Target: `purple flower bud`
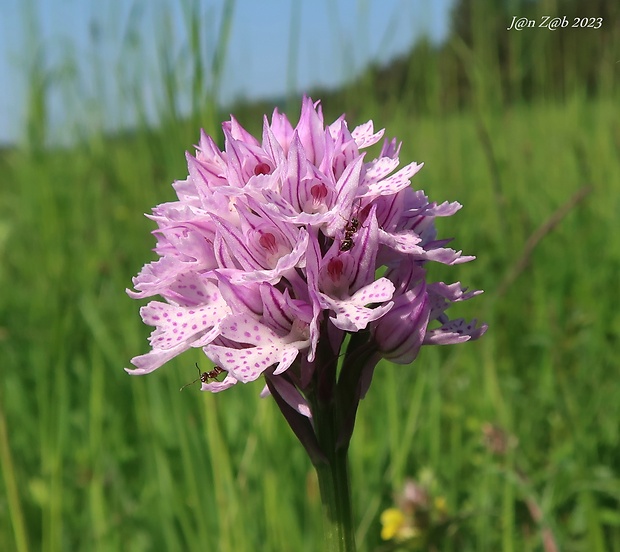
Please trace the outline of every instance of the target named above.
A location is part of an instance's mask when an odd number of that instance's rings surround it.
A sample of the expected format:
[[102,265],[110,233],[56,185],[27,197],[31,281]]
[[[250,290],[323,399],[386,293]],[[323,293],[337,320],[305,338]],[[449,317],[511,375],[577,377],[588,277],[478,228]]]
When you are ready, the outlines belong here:
[[422,280],[415,288],[407,291],[396,298],[394,302],[394,307],[377,322],[374,328],[373,334],[379,350],[384,357],[400,364],[408,364],[415,359],[424,340],[430,312],[428,296],[426,292],[426,283]]

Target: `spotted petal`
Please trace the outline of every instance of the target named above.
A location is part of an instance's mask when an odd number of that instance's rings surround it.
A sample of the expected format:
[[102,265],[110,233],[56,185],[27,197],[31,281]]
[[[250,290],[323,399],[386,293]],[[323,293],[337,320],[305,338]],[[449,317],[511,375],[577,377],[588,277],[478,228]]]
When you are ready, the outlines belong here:
[[353,296],[345,300],[332,298],[325,294],[320,294],[326,308],[332,309],[337,316],[329,318],[336,327],[343,330],[356,332],[365,329],[368,323],[381,317],[392,308],[393,303],[389,302],[374,308],[364,306],[369,304],[382,303],[391,299],[395,288],[392,282],[383,277],[358,290]]
[[245,383],[255,380],[267,369],[276,364],[275,374],[281,373],[289,367],[298,355],[300,349],[306,348],[310,344],[308,340],[292,342],[285,337],[278,336],[274,331],[248,315],[235,315],[227,318],[220,326],[220,335],[230,341],[235,343],[236,347],[213,344],[207,345],[204,349],[207,355],[218,365],[238,380]]
[[219,333],[219,324],[229,311],[228,306],[219,295],[216,300],[205,305],[185,307],[152,301],[140,310],[144,323],[156,327],[149,339],[152,349],[148,354],[135,357],[131,361],[137,369],[125,369],[131,375],[140,375],[148,373],[160,367],[167,361],[192,347],[201,347],[215,339]]

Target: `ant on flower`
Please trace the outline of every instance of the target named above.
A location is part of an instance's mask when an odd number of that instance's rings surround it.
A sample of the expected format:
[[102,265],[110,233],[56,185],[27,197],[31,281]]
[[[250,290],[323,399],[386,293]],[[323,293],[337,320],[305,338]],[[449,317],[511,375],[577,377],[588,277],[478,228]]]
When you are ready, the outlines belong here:
[[354,245],[353,238],[354,235],[358,230],[360,226],[360,220],[355,216],[351,218],[351,220],[346,222],[344,229],[344,238],[341,243],[339,251],[344,252],[348,251],[352,249]]
[[187,384],[180,388],[180,391],[189,386],[195,383],[200,380],[203,383],[207,383],[211,380],[216,380],[218,376],[224,372],[222,368],[216,365],[213,370],[206,372],[201,373],[197,363],[195,364],[199,374],[199,377],[193,381]]

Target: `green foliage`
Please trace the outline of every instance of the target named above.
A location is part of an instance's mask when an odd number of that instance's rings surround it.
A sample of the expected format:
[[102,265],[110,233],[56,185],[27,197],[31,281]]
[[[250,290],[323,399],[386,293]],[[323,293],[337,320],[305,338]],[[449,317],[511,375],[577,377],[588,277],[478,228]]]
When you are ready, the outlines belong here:
[[[437,223],[442,236],[456,236],[455,247],[478,256],[474,263],[434,271],[438,278],[459,279],[487,292],[458,311],[488,321],[491,329],[481,341],[449,348],[425,348],[413,366],[381,365],[361,406],[351,452],[351,473],[359,550],[381,550],[379,513],[391,506],[405,479],[431,468],[444,495],[450,521],[436,537],[443,551],[544,551],[543,541],[550,533],[561,551],[620,551],[620,381],[617,358],[620,332],[620,240],[615,233],[620,202],[620,116],[616,103],[601,93],[593,100],[576,91],[560,100],[485,106],[481,98],[496,85],[496,71],[480,61],[472,109],[442,114],[437,96],[453,98],[435,67],[419,69],[436,92],[423,95],[428,108],[412,110],[402,91],[423,81],[409,73],[385,102],[373,86],[323,99],[325,111],[333,119],[343,108],[359,124],[370,118],[403,141],[402,160],[427,163],[414,182],[436,200],[457,200],[465,206],[458,216]],[[110,550],[316,551],[320,546],[320,497],[310,463],[271,401],[258,399],[260,384],[241,386],[216,396],[178,388],[195,378],[194,361],[208,367],[198,355],[190,352],[148,377],[131,378],[121,370],[132,356],[146,351],[148,330],[139,320],[137,303],[123,293],[142,264],[151,260],[153,224],[140,214],[174,197],[170,182],[187,174],[183,151],[198,141],[199,115],[186,120],[169,116],[158,130],[140,124],[132,133],[112,138],[98,132],[66,150],[38,147],[7,150],[0,154],[0,345],[2,356],[0,396],[0,550]],[[528,241],[574,193],[588,185],[592,190],[543,233],[528,254]],[[247,105],[238,111],[241,122],[255,132],[261,120]],[[489,426],[508,436],[504,451],[489,445]],[[205,107],[202,125],[214,129],[217,117]],[[40,74],[30,93],[41,106]],[[297,107],[289,104],[286,111],[294,118]],[[446,78],[457,78],[447,65]]]
[[[496,550],[508,541],[515,550],[540,549],[540,526],[528,516],[524,501],[534,495],[563,550],[602,550],[620,538],[617,510],[620,500],[619,453],[620,386],[615,355],[620,327],[617,275],[620,264],[620,242],[613,237],[619,201],[618,116],[612,103],[576,103],[563,106],[532,106],[486,117],[501,178],[499,196],[495,197],[488,158],[471,115],[405,120],[394,114],[385,126],[404,140],[403,157],[427,162],[416,183],[437,199],[458,199],[466,206],[451,226],[439,223],[444,234],[457,236],[456,246],[479,256],[477,262],[444,272],[486,290],[462,315],[479,315],[492,325],[482,341],[449,349],[426,349],[412,367],[381,365],[361,409],[352,447],[352,476],[362,549],[372,550],[378,539],[378,515],[405,478],[425,466],[432,467],[448,491],[448,508],[459,520],[455,537],[444,542],[448,550]],[[163,166],[155,155],[160,145],[154,136],[139,136],[133,141],[103,143],[100,153],[85,147],[34,156],[15,151],[3,159],[2,214],[3,241],[1,330],[3,366],[0,406],[9,431],[2,450],[12,458],[13,472],[2,462],[6,499],[0,499],[0,549],[14,549],[13,529],[18,511],[23,516],[27,538],[33,550],[154,550],[187,549],[252,550],[265,539],[272,550],[317,550],[320,505],[310,464],[271,402],[258,399],[259,385],[237,388],[218,396],[202,395],[193,387],[179,394],[178,387],[194,378],[195,355],[188,354],[147,378],[130,378],[121,370],[131,356],[146,350],[147,329],[140,324],[136,304],[122,292],[141,264],[149,260],[151,224],[139,214],[172,197],[169,180],[184,174],[182,150],[189,144],[169,142],[168,147],[179,159]],[[525,269],[501,297],[496,293],[530,236],[575,190],[589,182],[595,189],[540,242]],[[519,440],[509,457],[496,458],[481,445],[483,423],[496,423]],[[17,496],[10,501],[7,475],[15,485]],[[580,162],[586,162],[588,179],[580,172]],[[527,476],[527,484],[516,476],[517,468]]]

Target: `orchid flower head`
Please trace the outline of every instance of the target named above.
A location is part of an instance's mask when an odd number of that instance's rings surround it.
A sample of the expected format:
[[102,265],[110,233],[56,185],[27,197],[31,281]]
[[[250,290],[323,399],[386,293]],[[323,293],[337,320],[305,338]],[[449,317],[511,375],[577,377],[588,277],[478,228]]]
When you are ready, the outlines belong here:
[[[435,218],[453,215],[461,206],[457,203],[433,203],[410,183],[424,165],[412,162],[399,169],[400,143],[383,138],[384,130],[375,131],[372,120],[351,130],[344,116],[326,125],[320,103],[304,96],[299,121],[295,126],[276,108],[270,120],[265,116],[260,139],[249,134],[234,117],[223,123],[224,149],[202,131],[194,154],[187,153],[188,177],[173,184],[178,200],[156,206],[152,214],[158,259],[144,266],[127,294],[139,300],[159,295],[163,300],[152,300],[140,310],[144,323],[153,326],[149,352],[132,359],[131,375],[147,374],[192,348],[200,348],[217,367],[218,379],[204,378],[202,390],[216,392],[264,377],[270,385],[263,393],[277,392],[292,409],[306,416],[312,415],[302,392],[315,375],[325,368],[327,358],[337,358],[346,334],[356,334],[371,358],[386,358],[398,363],[411,363],[422,345],[457,343],[481,337],[487,326],[448,318],[445,311],[452,304],[478,295],[456,284],[427,282],[425,265],[431,261],[451,265],[473,259],[445,246],[449,240],[438,239]],[[383,140],[374,158],[367,149]]]

